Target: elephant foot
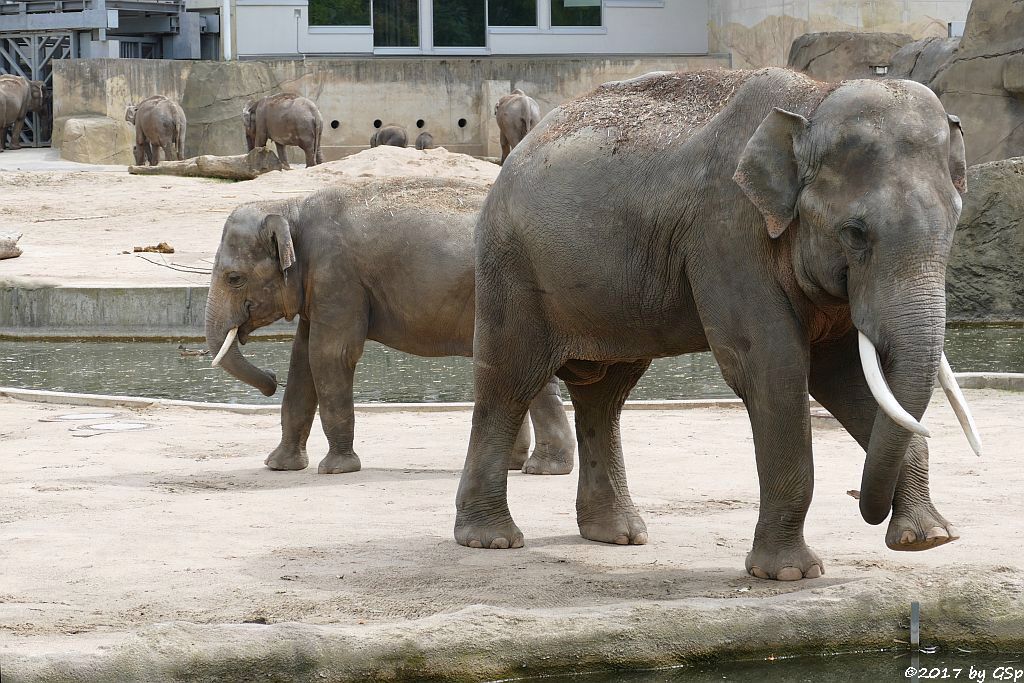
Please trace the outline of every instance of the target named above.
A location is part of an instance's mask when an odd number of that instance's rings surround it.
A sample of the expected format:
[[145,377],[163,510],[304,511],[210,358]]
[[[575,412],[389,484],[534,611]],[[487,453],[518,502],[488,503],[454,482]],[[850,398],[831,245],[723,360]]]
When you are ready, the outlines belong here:
[[797,546],[782,546],[765,544],[750,551],[746,558],[746,571],[757,578],[784,581],[818,578],[825,573],[824,565],[820,558],[802,542]]
[[648,541],[648,532],[644,521],[633,505],[626,509],[616,509],[604,507],[593,513],[577,509],[577,520],[581,536],[589,540],[620,545],[645,545]]
[[514,448],[510,455],[509,459],[508,470],[522,470],[529,457],[529,444],[525,448]]
[[18,150],[22,148],[22,146],[20,144],[16,145],[12,143],[9,148],[12,150]]
[[337,454],[329,452],[327,456],[318,464],[318,474],[338,474],[356,472],[361,469],[361,463],[359,457],[354,452]]
[[272,470],[287,471],[295,471],[305,469],[308,465],[308,457],[305,448],[297,446],[287,446],[282,443],[275,448],[265,461],[265,466]]
[[538,445],[534,450],[531,456],[523,463],[521,468],[523,473],[538,475],[564,475],[572,472],[574,463],[574,448],[568,449],[559,449]]
[[520,548],[524,546],[524,536],[513,520],[506,507],[502,513],[498,514],[482,516],[473,516],[460,510],[457,514],[455,526],[455,539],[461,545],[473,548],[499,549]]
[[886,545],[891,549],[897,551],[918,551],[927,550],[956,540],[960,537],[956,530],[929,502],[908,509],[894,508],[886,534]]

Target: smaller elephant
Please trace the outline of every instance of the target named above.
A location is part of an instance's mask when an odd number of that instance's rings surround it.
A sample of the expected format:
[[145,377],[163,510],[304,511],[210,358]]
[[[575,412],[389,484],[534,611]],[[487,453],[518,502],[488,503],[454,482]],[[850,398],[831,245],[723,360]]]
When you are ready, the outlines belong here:
[[500,163],[503,165],[509,154],[527,134],[541,119],[539,106],[536,101],[517,88],[509,94],[501,97],[495,107],[495,116],[499,127],[502,155]]
[[268,140],[272,140],[276,146],[277,154],[284,168],[289,170],[285,147],[289,145],[298,147],[303,150],[307,168],[323,163],[324,159],[321,147],[323,121],[317,105],[307,98],[291,93],[281,93],[247,102],[242,113],[248,151],[265,146]]
[[184,160],[186,128],[186,119],[182,108],[175,102],[162,95],[154,95],[143,100],[137,105],[129,105],[126,110],[124,119],[135,126],[136,140],[133,150],[136,165],[147,163],[152,167],[160,162],[160,149],[163,150],[164,160]]
[[371,136],[370,143],[370,147],[375,147],[385,145],[400,147],[406,147],[408,139],[407,133],[404,127],[393,124],[389,124],[379,129]]
[[31,112],[43,113],[46,108],[46,95],[44,83],[40,81],[31,81],[21,76],[6,74],[0,76],[0,152],[4,151],[7,129],[11,127],[10,149],[15,150],[21,148],[20,140],[26,116]]
[[415,142],[415,146],[417,150],[425,150],[434,148],[434,140],[432,134],[426,131],[420,133]]

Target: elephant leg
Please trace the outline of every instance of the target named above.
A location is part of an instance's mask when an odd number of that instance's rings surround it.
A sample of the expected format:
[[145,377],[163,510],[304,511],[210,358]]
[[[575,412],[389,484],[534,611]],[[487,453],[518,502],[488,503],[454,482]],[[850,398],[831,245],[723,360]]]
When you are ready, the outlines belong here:
[[353,448],[354,430],[353,381],[356,364],[362,354],[366,336],[366,319],[364,315],[361,325],[355,322],[351,326],[340,327],[311,323],[309,348],[310,368],[313,376],[322,424],[329,446],[328,453],[318,465],[318,474],[333,474],[353,472],[361,470],[361,463]]
[[535,443],[532,455],[521,466],[523,472],[529,474],[546,474],[557,475],[570,473],[573,468],[573,461],[576,442],[563,407],[557,378],[552,377],[530,404],[529,414],[534,426]]
[[521,470],[528,459],[532,440],[531,436],[529,420],[524,417],[516,438],[512,451],[509,458],[508,470]]
[[[478,301],[474,364],[475,402],[469,447],[456,499],[455,538],[460,545],[495,549],[515,548],[523,545],[523,535],[511,517],[507,501],[507,474],[510,456],[531,402],[564,360],[548,356],[545,350],[539,356],[535,349],[550,349],[550,341],[541,330],[511,329],[511,325],[497,325],[485,321],[494,314]],[[513,310],[527,310],[526,303]]]
[[507,138],[504,132],[500,132],[500,142],[502,153],[500,163],[502,166],[510,153],[511,147]]
[[265,460],[265,465],[271,470],[302,470],[308,466],[308,458],[306,446],[317,409],[317,396],[309,361],[309,321],[300,319],[294,340],[290,360],[288,378],[281,409],[281,422],[282,434],[280,443]]
[[14,122],[11,134],[10,149],[15,150],[21,149],[21,136],[24,125],[24,118],[20,118]]
[[[852,330],[838,341],[816,346],[811,351],[810,392],[866,450],[879,408],[865,381],[857,347],[856,330]],[[936,509],[930,497],[927,442],[922,436],[913,435],[898,477],[885,543],[891,550],[908,551],[925,550],[959,539],[957,531]]]
[[275,142],[277,153],[282,165],[285,170],[290,170],[290,166],[288,163],[286,149],[284,145]]
[[317,164],[315,153],[315,146],[311,145],[308,147],[302,147],[305,157],[305,163],[307,168],[311,168]]
[[604,368],[603,376],[590,383],[578,384],[566,379],[574,407],[580,463],[576,510],[580,534],[587,539],[608,543],[641,545],[648,543],[647,529],[629,494],[622,451],[619,423],[621,409],[629,393],[650,365],[649,359],[626,363],[615,363]]

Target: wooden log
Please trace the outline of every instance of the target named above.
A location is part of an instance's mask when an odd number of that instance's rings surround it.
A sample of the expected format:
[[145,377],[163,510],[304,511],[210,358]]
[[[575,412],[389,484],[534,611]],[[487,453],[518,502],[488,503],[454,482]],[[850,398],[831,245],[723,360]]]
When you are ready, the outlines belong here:
[[14,233],[10,234],[0,234],[0,260],[4,259],[15,258],[21,255],[23,252],[16,244],[23,234],[20,233]]
[[283,169],[281,162],[273,151],[265,148],[257,148],[244,155],[224,156],[203,155],[180,161],[164,161],[155,166],[128,166],[129,173],[139,175],[166,175],[216,178],[234,180],[251,180],[266,172]]

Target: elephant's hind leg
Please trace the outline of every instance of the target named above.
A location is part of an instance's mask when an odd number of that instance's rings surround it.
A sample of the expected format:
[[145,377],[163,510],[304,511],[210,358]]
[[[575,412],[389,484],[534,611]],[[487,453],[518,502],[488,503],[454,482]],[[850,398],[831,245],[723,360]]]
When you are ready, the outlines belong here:
[[527,474],[554,475],[568,474],[572,471],[576,442],[573,436],[573,431],[568,422],[562,403],[558,380],[553,377],[530,404],[530,416],[534,426],[535,442],[533,452],[521,465],[522,471]]
[[573,401],[580,463],[577,502],[577,521],[581,535],[590,540],[619,544],[646,544],[648,539],[647,529],[632,500],[628,488],[621,443],[619,424],[621,409],[629,393],[650,365],[649,359],[627,363],[615,363],[602,368],[603,376],[587,384],[576,383],[564,370],[558,374],[565,380]]
[[285,146],[281,144],[275,142],[277,154],[284,170],[290,170],[290,166],[287,159],[287,152]]
[[[865,381],[858,354],[855,329],[839,341],[812,348],[811,378],[810,389],[813,396],[835,417],[863,448],[867,448],[878,410],[878,406]],[[928,445],[923,437],[915,435],[911,441],[898,478],[886,538],[886,545],[893,550],[912,551],[925,550],[959,539],[957,531],[936,509],[930,497],[928,470]]]
[[310,367],[308,351],[309,341],[309,321],[300,319],[293,344],[289,367],[288,379],[281,408],[281,441],[265,460],[265,464],[269,469],[294,471],[305,469],[308,465],[306,446],[317,407],[317,397]]

